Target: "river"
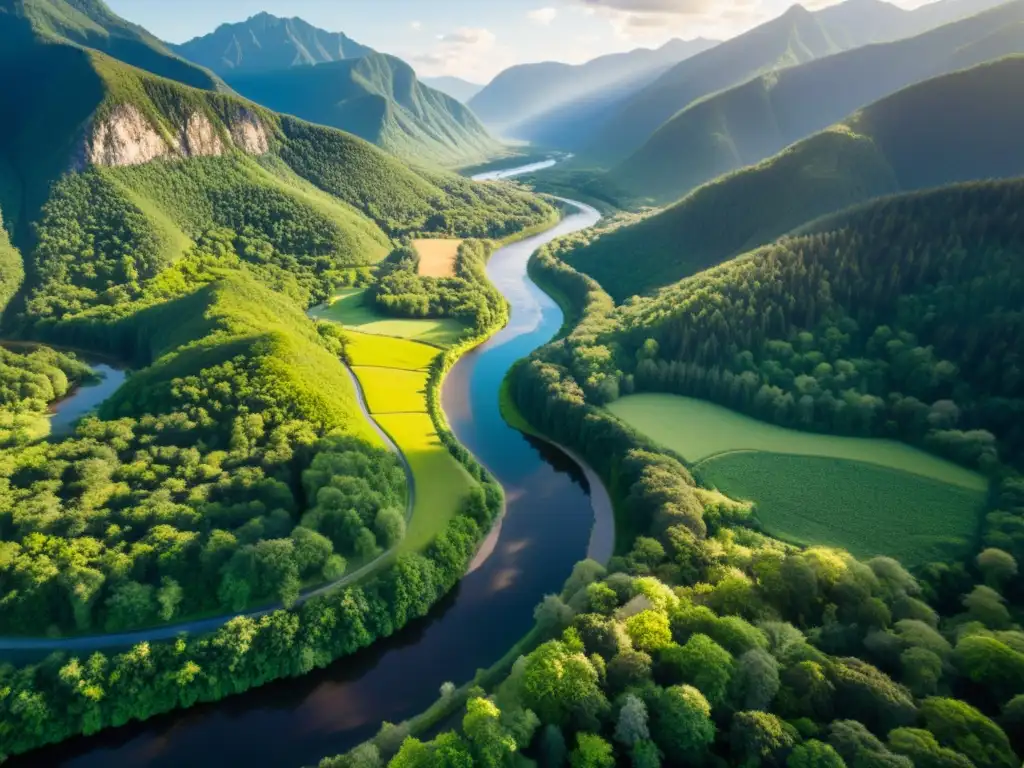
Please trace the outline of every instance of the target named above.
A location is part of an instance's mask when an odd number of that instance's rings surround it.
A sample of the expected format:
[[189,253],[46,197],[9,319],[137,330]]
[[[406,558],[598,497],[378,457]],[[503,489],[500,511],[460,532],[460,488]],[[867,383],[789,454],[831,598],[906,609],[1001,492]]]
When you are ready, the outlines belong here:
[[[88,767],[112,766],[195,767],[234,765],[285,766],[315,765],[322,757],[343,752],[373,735],[384,721],[399,722],[425,709],[436,699],[442,682],[463,683],[499,659],[532,625],[532,610],[545,594],[558,591],[575,563],[587,555],[594,518],[586,475],[575,462],[559,450],[507,427],[498,408],[498,389],[511,364],[548,341],[561,327],[562,314],[556,304],[527,278],[526,267],[530,255],[545,242],[596,224],[599,212],[577,203],[577,210],[551,230],[498,250],[491,258],[487,273],[513,307],[508,326],[479,348],[465,355],[448,375],[442,391],[443,406],[455,434],[496,476],[506,491],[507,512],[468,574],[427,616],[368,649],[302,677],[273,683],[237,696],[67,742],[31,754],[11,764]],[[612,542],[605,537],[590,554],[603,558],[610,557]]]

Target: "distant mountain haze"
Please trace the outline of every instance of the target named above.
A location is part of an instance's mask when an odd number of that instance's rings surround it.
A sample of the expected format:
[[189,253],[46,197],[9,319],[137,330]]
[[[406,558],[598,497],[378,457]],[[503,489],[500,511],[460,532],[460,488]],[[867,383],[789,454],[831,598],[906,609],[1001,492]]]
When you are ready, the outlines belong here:
[[409,65],[394,57],[372,52],[360,58],[278,70],[235,75],[228,78],[229,84],[241,94],[272,109],[353,133],[409,161],[453,166],[479,163],[502,149],[467,107],[452,97],[423,85]]
[[547,62],[514,66],[502,72],[470,101],[469,105],[486,124],[497,132],[516,138],[532,138],[521,134],[520,127],[543,120],[544,115],[580,101],[605,98],[607,93],[631,87],[638,87],[653,79],[670,66],[717,44],[713,41],[699,38],[691,41],[673,40],[656,50],[642,49],[600,57],[581,65]]
[[319,64],[361,57],[373,53],[373,49],[355,42],[341,32],[330,32],[317,28],[298,18],[280,18],[267,13],[261,13],[242,22],[221,25],[213,32],[173,47],[180,55],[224,76]]
[[759,164],[731,173],[701,186],[674,205],[640,221],[608,232],[572,254],[571,264],[598,280],[618,301],[661,288],[770,241],[817,218],[879,196],[967,181],[1024,175],[1024,99],[1008,97],[1024,91],[1024,56],[1012,56],[921,82],[882,99],[833,126],[799,142]]
[[430,87],[440,91],[456,99],[464,104],[468,104],[471,99],[485,87],[454,76],[442,76],[440,77],[428,77],[420,78],[420,82]]
[[836,122],[856,109],[915,82],[1015,53],[1024,53],[1024,0],[1018,0],[904,40],[862,47],[764,75],[694,103],[664,123],[643,146],[610,173],[609,178],[617,186],[637,196],[667,203],[714,177],[764,159],[792,143]]

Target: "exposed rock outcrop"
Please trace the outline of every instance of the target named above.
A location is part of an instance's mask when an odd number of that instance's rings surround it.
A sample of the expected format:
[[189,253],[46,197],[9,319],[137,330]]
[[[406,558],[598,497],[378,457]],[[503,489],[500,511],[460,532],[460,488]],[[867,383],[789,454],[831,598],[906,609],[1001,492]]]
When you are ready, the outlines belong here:
[[225,153],[225,145],[217,129],[205,114],[199,113],[192,113],[188,118],[182,130],[180,142],[182,154],[187,157],[206,156],[219,156]]
[[249,110],[242,108],[232,122],[230,128],[232,139],[238,147],[249,154],[258,155],[266,154],[269,150],[269,140],[266,129],[256,114]]
[[90,127],[73,160],[73,168],[81,169],[88,165],[117,166],[139,165],[178,151],[180,147],[172,147],[134,105],[122,104],[113,108],[110,114]]
[[246,108],[241,108],[227,127],[230,139],[202,112],[192,112],[176,132],[176,137],[169,139],[134,105],[122,104],[113,108],[105,117],[90,124],[74,154],[71,165],[73,170],[82,170],[90,165],[114,167],[137,165],[161,158],[220,156],[227,152],[231,142],[247,154],[260,155],[267,153],[270,148],[268,132],[258,115]]

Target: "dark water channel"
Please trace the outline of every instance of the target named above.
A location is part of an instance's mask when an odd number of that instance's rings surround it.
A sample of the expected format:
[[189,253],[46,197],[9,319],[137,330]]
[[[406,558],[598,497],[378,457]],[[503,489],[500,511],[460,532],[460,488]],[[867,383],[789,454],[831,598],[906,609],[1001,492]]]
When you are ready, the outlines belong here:
[[556,304],[526,277],[526,263],[533,250],[554,238],[594,225],[600,214],[584,205],[550,231],[499,250],[492,258],[488,272],[513,307],[509,325],[483,346],[465,356],[449,374],[442,393],[445,411],[456,435],[498,477],[507,494],[507,511],[500,525],[462,582],[427,616],[371,648],[298,679],[280,681],[231,698],[78,739],[27,756],[11,764],[88,767],[113,766],[313,766],[321,757],[342,752],[373,735],[384,720],[398,722],[423,710],[437,698],[440,685],[448,680],[460,685],[501,657],[532,625],[532,610],[545,594],[557,591],[577,561],[585,557],[594,516],[583,471],[561,451],[526,437],[504,424],[498,409],[499,387],[510,365],[550,339],[559,329],[563,317]]

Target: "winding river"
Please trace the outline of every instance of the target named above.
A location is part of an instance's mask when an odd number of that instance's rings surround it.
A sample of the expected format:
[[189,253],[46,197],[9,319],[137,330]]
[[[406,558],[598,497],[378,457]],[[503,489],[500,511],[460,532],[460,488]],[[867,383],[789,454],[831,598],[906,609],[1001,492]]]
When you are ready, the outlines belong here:
[[507,427],[498,410],[499,386],[511,365],[551,338],[559,330],[563,317],[557,305],[527,278],[526,267],[530,255],[545,242],[596,224],[600,214],[588,206],[572,203],[578,209],[549,231],[498,250],[489,263],[488,274],[513,307],[509,325],[485,344],[464,356],[448,375],[442,391],[444,409],[455,434],[502,483],[507,497],[507,511],[463,580],[429,615],[368,649],[300,678],[280,681],[234,697],[56,745],[13,761],[11,765],[140,766],[315,765],[322,757],[339,753],[375,734],[382,721],[399,722],[423,710],[437,698],[440,685],[448,680],[460,685],[501,657],[532,625],[532,610],[545,594],[558,591],[575,563],[588,554],[604,560],[611,554],[610,509],[604,489],[597,486],[592,507],[588,473],[561,450]]

